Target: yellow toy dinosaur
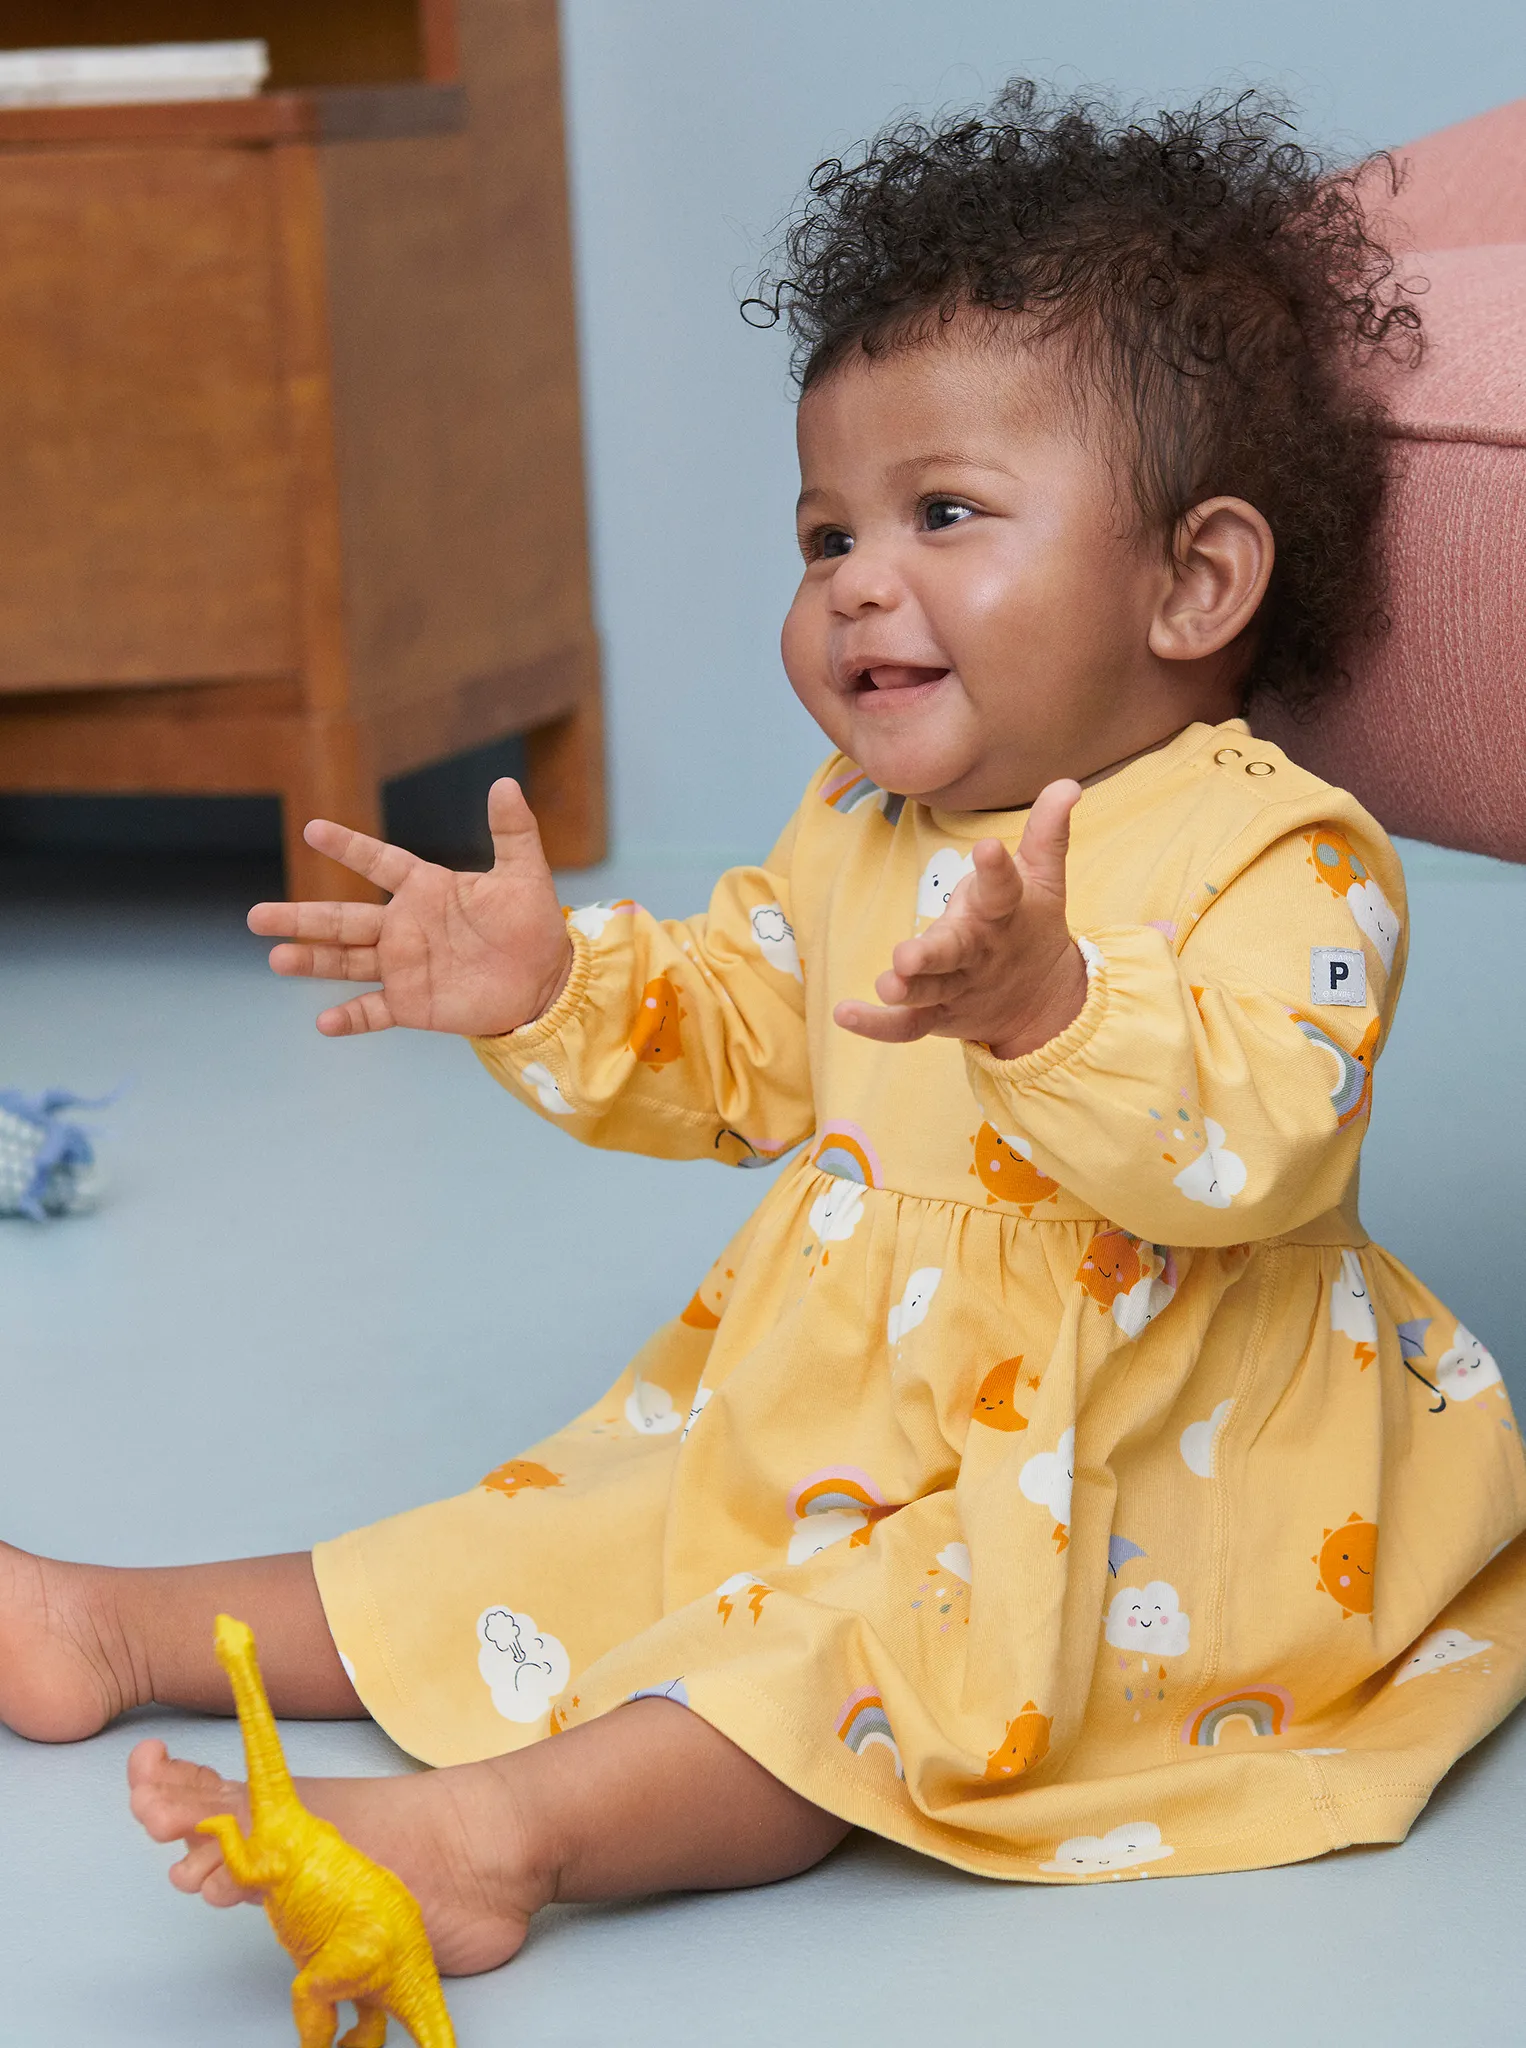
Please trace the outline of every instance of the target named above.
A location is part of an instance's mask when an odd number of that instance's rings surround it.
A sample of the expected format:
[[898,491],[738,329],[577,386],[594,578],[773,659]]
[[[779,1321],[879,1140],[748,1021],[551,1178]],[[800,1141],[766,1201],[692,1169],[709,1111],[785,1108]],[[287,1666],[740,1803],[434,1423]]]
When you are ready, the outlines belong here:
[[215,1815],[198,1823],[198,1830],[218,1838],[229,1873],[240,1886],[259,1892],[278,1938],[299,1965],[291,1997],[301,2048],[332,2048],[340,2000],[354,2002],[358,2017],[339,2048],[382,2048],[390,2012],[408,2028],[420,2048],[455,2048],[455,2037],[418,1904],[399,1878],[352,1847],[331,1824],[307,1812],[297,1797],[259,1670],[252,1630],[240,1621],[219,1614],[215,1633],[216,1653],[232,1684],[245,1749],[250,1810],[247,1835],[233,1815]]

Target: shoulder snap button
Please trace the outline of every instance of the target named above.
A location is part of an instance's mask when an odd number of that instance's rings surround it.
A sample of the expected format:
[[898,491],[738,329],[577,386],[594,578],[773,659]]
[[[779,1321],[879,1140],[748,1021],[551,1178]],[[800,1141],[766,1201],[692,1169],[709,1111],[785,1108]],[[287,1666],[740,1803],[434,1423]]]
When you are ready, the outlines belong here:
[[1237,760],[1241,758],[1240,750],[1232,747],[1225,747],[1216,752],[1213,758],[1217,765],[1226,765],[1233,760]]
[[1267,776],[1276,773],[1274,764],[1261,760],[1257,760],[1246,763],[1244,772],[1249,775],[1258,776]]

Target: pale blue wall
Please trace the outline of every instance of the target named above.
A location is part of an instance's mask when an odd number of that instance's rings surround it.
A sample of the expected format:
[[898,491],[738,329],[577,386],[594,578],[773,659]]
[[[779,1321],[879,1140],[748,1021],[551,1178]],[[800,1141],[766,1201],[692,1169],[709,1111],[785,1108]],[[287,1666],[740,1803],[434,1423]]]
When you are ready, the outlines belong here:
[[822,747],[792,700],[777,659],[777,629],[793,583],[791,434],[782,339],[746,329],[736,313],[736,285],[751,278],[760,248],[815,161],[869,131],[894,109],[978,100],[1016,69],[1163,99],[1242,79],[1272,79],[1306,108],[1305,131],[1351,151],[1411,138],[1526,92],[1526,44],[1518,0],[1079,0],[759,0],[563,0],[598,598],[606,650],[617,845],[633,857],[748,857],[766,847]]

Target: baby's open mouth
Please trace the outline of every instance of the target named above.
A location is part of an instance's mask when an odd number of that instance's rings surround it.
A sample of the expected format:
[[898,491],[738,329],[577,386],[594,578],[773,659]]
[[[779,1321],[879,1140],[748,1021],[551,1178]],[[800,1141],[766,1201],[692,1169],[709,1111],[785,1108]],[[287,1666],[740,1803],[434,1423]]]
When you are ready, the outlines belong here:
[[902,664],[880,664],[859,671],[853,681],[853,688],[860,693],[891,693],[933,685],[945,679],[950,672],[948,668]]

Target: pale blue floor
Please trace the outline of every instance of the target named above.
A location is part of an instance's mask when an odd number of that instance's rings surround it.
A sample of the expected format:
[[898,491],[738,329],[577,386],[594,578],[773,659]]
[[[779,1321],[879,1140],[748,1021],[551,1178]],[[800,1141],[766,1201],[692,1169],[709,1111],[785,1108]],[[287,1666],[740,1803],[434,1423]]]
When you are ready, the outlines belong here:
[[[43,883],[0,871],[0,1084],[128,1090],[101,1124],[112,1194],[98,1215],[44,1228],[0,1222],[0,1528],[27,1546],[127,1565],[284,1549],[466,1485],[598,1392],[655,1322],[673,1311],[760,1190],[755,1176],[584,1153],[496,1092],[459,1044],[400,1035],[334,1046],[311,1031],[312,991],[274,981],[243,928],[237,876],[179,896],[131,882]],[[1333,2044],[1472,2044],[1522,2039],[1526,1905],[1526,1715],[1455,1771],[1405,1845],[1257,1875],[1072,1889],[1001,1887],[862,1840],[804,1879],[755,1894],[548,1914],[512,1967],[451,1988],[462,2048],[943,2042]],[[76,1749],[43,1750],[0,1735],[0,2046],[289,2044],[288,1968],[257,1913],[212,1914],[165,1884],[167,1855],[136,1833],[121,1794],[125,1751],[146,1730],[234,1771],[239,1749],[232,1725],[154,1712]],[[1423,1274],[1498,1352],[1525,1406],[1526,873],[1411,848],[1414,950],[1409,996],[1380,1075],[1363,1204],[1370,1227]],[[295,1725],[286,1732],[297,1768],[357,1772],[406,1766],[372,1727]],[[705,878],[625,872],[574,881],[575,899],[632,889],[659,911],[699,907]]]

